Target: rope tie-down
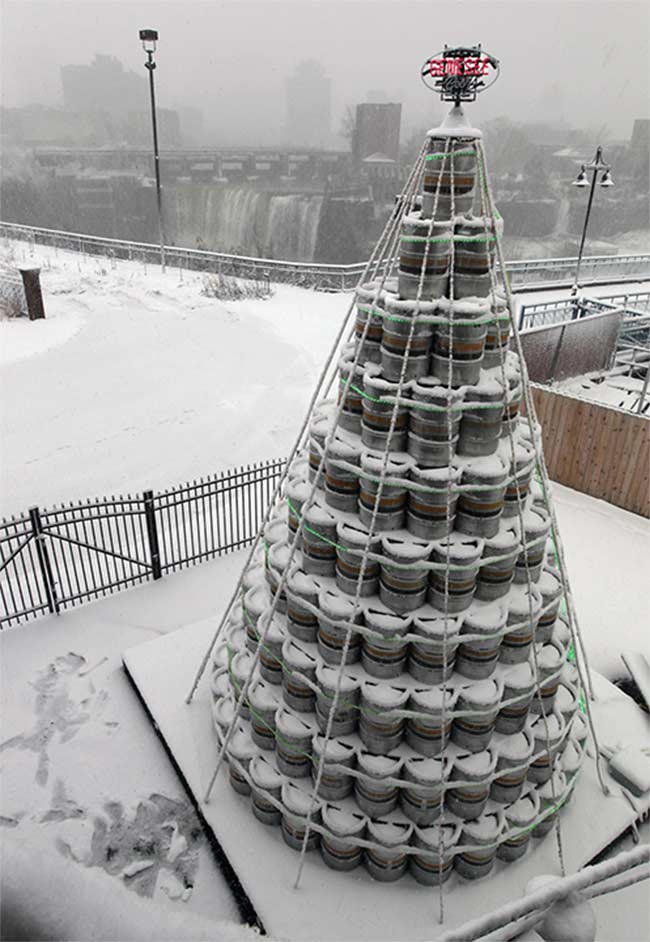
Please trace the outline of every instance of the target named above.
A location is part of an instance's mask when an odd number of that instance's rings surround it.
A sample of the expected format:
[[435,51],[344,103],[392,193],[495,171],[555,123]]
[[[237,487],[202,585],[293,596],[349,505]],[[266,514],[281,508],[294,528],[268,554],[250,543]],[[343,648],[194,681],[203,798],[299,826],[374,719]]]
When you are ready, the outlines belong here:
[[[508,351],[509,332],[517,336],[509,286],[497,280],[496,260],[501,258],[500,218],[493,207],[479,131],[455,127],[429,133],[353,299],[235,591],[199,667],[188,697],[190,702],[212,657],[211,693],[218,749],[204,799],[208,801],[224,760],[234,789],[252,797],[253,814],[267,825],[280,824],[285,842],[299,852],[293,888],[302,886],[308,850],[319,847],[326,865],[345,872],[363,860],[372,878],[390,883],[408,871],[418,882],[437,889],[437,919],[444,924],[449,875],[475,879],[491,872],[495,861],[516,861],[534,839],[554,828],[560,870],[566,874],[559,812],[574,794],[588,730],[594,734],[584,654],[547,486],[538,430],[520,349]],[[549,531],[557,548],[557,571],[549,551]],[[336,383],[336,401],[325,398]],[[518,415],[523,398],[527,420]]]

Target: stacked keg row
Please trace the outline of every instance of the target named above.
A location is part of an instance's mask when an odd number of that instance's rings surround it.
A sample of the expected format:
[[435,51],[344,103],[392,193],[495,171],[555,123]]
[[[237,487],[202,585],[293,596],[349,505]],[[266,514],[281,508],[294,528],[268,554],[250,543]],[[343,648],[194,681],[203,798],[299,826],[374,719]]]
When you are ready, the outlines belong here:
[[[494,256],[501,220],[474,214],[477,178],[473,141],[431,134],[421,194],[401,219],[397,275],[358,288],[355,333],[339,359],[339,399],[318,404],[310,422],[308,452],[293,461],[281,499],[264,531],[264,552],[245,572],[241,597],[213,659],[213,716],[219,740],[235,727],[226,752],[234,790],[251,797],[254,816],[268,825],[280,825],[287,845],[300,849],[310,814],[308,849],[318,848],[327,866],[346,871],[364,862],[373,878],[391,882],[407,872],[426,885],[446,879],[453,870],[471,880],[524,853],[532,837],[543,836],[572,792],[584,751],[586,727],[579,706],[577,671],[570,661],[570,632],[561,612],[562,582],[549,545],[550,518],[534,472],[538,433],[520,415],[522,372],[518,357],[509,348],[509,311],[494,285]],[[239,716],[235,706],[249,681]]]

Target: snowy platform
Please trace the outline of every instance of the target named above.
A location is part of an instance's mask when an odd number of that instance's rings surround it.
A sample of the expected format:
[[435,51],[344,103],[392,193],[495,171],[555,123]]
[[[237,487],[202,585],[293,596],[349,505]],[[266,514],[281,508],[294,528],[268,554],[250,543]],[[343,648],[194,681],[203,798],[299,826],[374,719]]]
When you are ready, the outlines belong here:
[[[346,875],[327,869],[318,853],[309,854],[299,890],[293,889],[299,855],[285,845],[279,828],[266,827],[253,817],[248,800],[231,790],[225,769],[219,776],[208,805],[202,801],[216,758],[216,741],[212,725],[207,675],[189,707],[184,700],[203,652],[210,639],[210,626],[201,622],[126,651],[123,663],[214,841],[218,854],[227,858],[226,871],[243,908],[250,904],[249,916],[274,937],[297,939],[432,939],[438,929],[438,888],[426,889],[407,876],[393,886],[374,882],[363,868]],[[648,799],[630,801],[610,776],[606,777],[612,793],[605,798],[597,781],[593,755],[584,765],[576,793],[560,819],[567,871],[575,871],[601,853],[648,808]],[[526,884],[536,873],[560,874],[554,828],[543,840],[533,841],[524,859],[508,867],[498,862],[490,878],[474,883],[462,881],[455,873],[444,887],[445,928],[453,927],[522,895]],[[601,745],[614,749],[648,744],[648,719],[631,700],[598,674],[594,676],[596,697],[594,709]]]

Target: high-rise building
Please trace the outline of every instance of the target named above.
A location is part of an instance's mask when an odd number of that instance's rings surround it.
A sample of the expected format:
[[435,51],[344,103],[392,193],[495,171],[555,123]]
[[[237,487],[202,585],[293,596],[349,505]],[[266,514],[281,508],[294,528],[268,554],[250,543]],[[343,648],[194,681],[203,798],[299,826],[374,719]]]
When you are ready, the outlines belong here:
[[352,149],[355,161],[360,162],[370,155],[380,154],[395,160],[399,158],[399,149],[401,114],[401,103],[381,103],[367,102],[356,105],[356,121],[353,134]]
[[127,71],[115,57],[104,55],[96,55],[91,65],[66,65],[61,68],[61,77],[63,89],[64,109],[68,111],[86,112],[91,111],[103,111],[116,113],[128,111],[141,104],[144,111],[148,98],[147,79],[132,71]]
[[304,60],[297,65],[292,76],[286,80],[287,103],[287,123],[286,130],[287,142],[293,145],[309,147],[324,147],[330,143],[331,97],[331,82],[321,64],[314,60]]

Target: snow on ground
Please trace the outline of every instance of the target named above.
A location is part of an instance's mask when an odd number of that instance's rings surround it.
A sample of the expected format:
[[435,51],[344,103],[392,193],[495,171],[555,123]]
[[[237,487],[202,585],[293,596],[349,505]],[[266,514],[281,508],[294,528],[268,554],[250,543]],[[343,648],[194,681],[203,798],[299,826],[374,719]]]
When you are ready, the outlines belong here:
[[[602,378],[582,376],[574,377],[552,386],[556,390],[586,400],[615,408],[637,412],[640,399],[643,393],[644,381],[635,377],[604,374]],[[644,414],[648,415],[648,399],[646,391]]]
[[[166,920],[167,904],[200,918],[229,922],[238,917],[233,900],[202,839],[193,838],[193,816],[183,789],[146,715],[121,668],[121,653],[127,648],[188,624],[208,620],[216,627],[246,553],[237,553],[83,606],[57,617],[51,616],[6,631],[1,635],[3,732],[0,750],[4,768],[0,807],[0,823],[9,842],[53,863],[76,864],[82,885],[89,875],[112,876],[114,888],[96,878],[88,884],[88,893],[114,893],[117,905],[128,890],[157,903],[150,911],[151,926]],[[610,677],[622,674],[621,650],[646,648],[650,618],[648,594],[638,587],[646,585],[650,558],[648,521],[589,497],[553,484],[554,499],[580,621],[592,666]],[[607,931],[600,939],[633,939],[629,921],[612,920],[612,896],[607,907],[600,903]],[[635,920],[644,905],[638,889],[626,892],[627,914]]]
[[276,285],[272,299],[223,303],[201,296],[202,274],[168,271],[127,262],[114,263],[36,245],[32,257],[26,244],[14,243],[15,259],[43,266],[41,278],[47,315],[46,321],[0,320],[0,395],[4,404],[0,420],[3,460],[0,472],[0,514],[15,513],[35,503],[48,507],[54,502],[170,486],[229,467],[287,454],[303,418],[313,387],[350,301],[350,295],[320,293]]

